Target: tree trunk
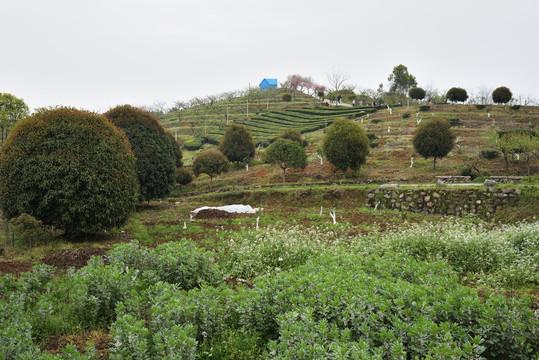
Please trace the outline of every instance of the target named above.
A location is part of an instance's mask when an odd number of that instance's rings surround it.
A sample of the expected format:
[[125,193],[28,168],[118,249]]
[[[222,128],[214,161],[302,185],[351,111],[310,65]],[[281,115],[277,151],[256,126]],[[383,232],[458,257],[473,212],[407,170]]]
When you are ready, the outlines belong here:
[[283,184],[285,184],[285,176],[286,168],[283,168]]
[[433,160],[433,169],[436,169],[436,157],[434,157]]

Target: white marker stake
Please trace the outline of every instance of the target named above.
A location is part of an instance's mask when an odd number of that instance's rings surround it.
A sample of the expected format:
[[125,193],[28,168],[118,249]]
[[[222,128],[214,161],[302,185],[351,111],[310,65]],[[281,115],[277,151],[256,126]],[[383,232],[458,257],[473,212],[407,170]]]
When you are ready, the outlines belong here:
[[330,214],[333,220],[333,224],[335,225],[336,224],[336,220],[335,207],[333,210],[333,213],[330,212],[329,214]]
[[193,221],[193,214],[190,214],[190,221]]
[[247,173],[249,169],[249,165],[247,164],[246,164],[246,171]]
[[319,213],[320,217],[323,213],[323,207],[321,205],[320,211],[320,215]]
[[260,229],[259,228],[259,217],[260,219],[259,215],[256,220],[256,230]]
[[183,229],[187,229],[186,222],[184,221]]
[[489,114],[488,112],[487,117],[490,118],[491,116],[490,112]]
[[387,130],[389,134],[390,132],[390,126],[388,124],[388,130]]
[[375,210],[377,210],[377,208],[380,203],[381,202],[377,202],[375,205],[374,211]]
[[320,164],[323,165],[323,157],[319,155],[318,154],[319,161],[320,159]]
[[411,157],[411,163],[410,168],[412,168],[413,167],[414,159],[415,158]]

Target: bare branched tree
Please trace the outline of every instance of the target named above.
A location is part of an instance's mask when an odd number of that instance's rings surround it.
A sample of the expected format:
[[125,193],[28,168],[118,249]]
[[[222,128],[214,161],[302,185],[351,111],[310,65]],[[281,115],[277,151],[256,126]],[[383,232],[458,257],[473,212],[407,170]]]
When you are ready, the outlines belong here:
[[331,91],[337,91],[341,90],[345,86],[344,83],[349,80],[349,75],[343,73],[334,69],[333,69],[328,73],[327,74],[327,78],[331,88]]

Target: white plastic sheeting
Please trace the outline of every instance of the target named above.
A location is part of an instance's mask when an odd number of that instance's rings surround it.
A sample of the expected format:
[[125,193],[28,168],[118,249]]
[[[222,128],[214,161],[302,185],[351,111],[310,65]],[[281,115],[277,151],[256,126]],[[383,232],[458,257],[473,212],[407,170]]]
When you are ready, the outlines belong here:
[[239,205],[233,204],[235,205],[230,205],[215,207],[203,206],[205,207],[198,208],[190,212],[197,214],[195,213],[197,213],[202,210],[211,209],[215,209],[225,211],[231,213],[246,213],[253,214],[264,209],[260,208],[253,208],[249,205]]

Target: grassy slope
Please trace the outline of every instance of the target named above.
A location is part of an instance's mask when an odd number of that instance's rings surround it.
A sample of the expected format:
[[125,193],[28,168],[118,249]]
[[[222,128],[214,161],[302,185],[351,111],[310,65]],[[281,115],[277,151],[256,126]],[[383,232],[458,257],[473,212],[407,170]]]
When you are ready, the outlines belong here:
[[[489,136],[496,128],[500,130],[535,127],[539,122],[539,107],[523,107],[516,111],[504,106],[490,106],[480,111],[472,105],[460,105],[446,104],[436,105],[427,112],[419,112],[417,106],[395,108],[390,116],[388,109],[383,109],[355,120],[369,133],[374,133],[377,137],[378,147],[372,149],[371,153],[356,180],[363,181],[387,181],[405,179],[410,182],[433,182],[436,175],[459,175],[463,167],[471,165],[476,154],[480,151],[490,147]],[[436,170],[432,169],[432,161],[415,156],[413,169],[409,167],[413,148],[410,140],[417,125],[417,120],[422,118],[424,122],[433,118],[459,118],[462,124],[453,128],[457,136],[457,147],[445,158],[438,162]],[[343,177],[332,173],[331,167],[325,160],[322,166],[317,158],[316,151],[323,137],[323,129],[304,134],[308,142],[309,166],[303,171],[291,171],[288,177],[289,181],[303,183],[326,181],[333,181]],[[234,170],[217,178],[217,186],[241,186],[277,183],[281,180],[280,169],[257,163],[251,165],[249,172],[244,169]],[[522,159],[514,162],[513,166],[506,173],[503,158],[491,160],[481,159],[478,164],[483,176],[494,175],[526,175],[525,163]],[[192,120],[195,127],[183,126],[178,129],[179,135],[188,131],[203,132],[203,122]],[[205,144],[203,149],[193,152],[183,150],[185,161],[188,166],[196,154],[216,145]],[[206,188],[209,182],[203,174],[190,188],[194,190]],[[313,108],[316,103],[290,103],[285,106]],[[276,102],[269,108],[282,114],[284,104]],[[539,163],[535,159],[532,163],[532,173],[537,174],[539,170]],[[163,124],[173,130],[178,128],[171,127],[171,123],[164,120]],[[402,115],[408,111],[411,115],[408,119],[403,119]],[[189,110],[191,114],[203,111],[197,108]],[[380,123],[372,123],[375,118]],[[276,132],[276,128],[267,131]],[[285,129],[283,124],[281,131]]]

